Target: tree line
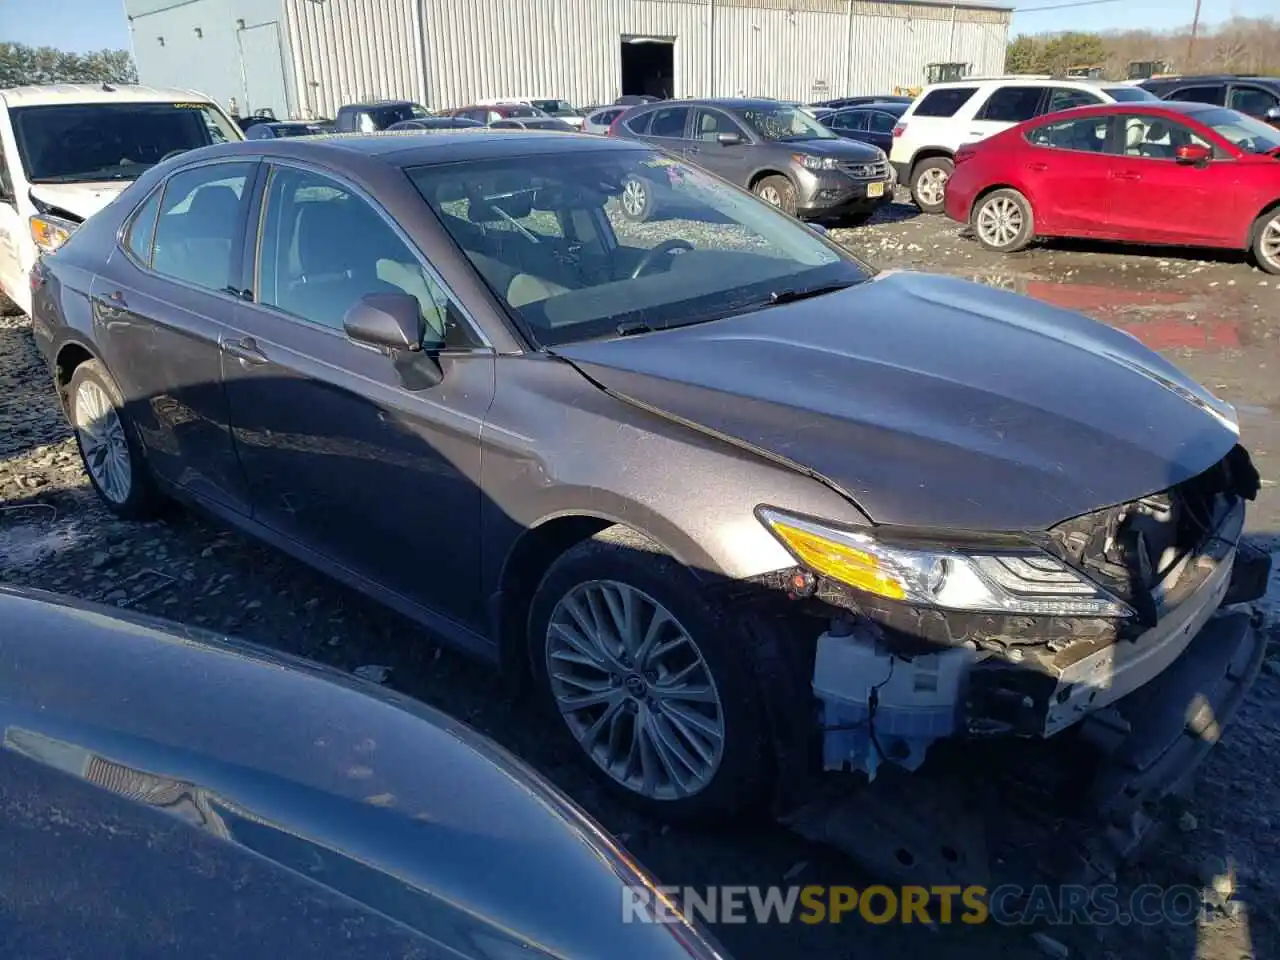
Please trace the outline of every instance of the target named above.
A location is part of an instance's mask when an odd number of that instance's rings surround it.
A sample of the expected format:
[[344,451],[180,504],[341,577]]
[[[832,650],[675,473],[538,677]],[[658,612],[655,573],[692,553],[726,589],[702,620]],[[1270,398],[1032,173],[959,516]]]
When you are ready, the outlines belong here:
[[0,88],[30,84],[65,83],[137,83],[137,70],[129,51],[107,49],[85,53],[74,53],[46,46],[36,47],[10,42],[0,42]]
[[1189,26],[1169,31],[1139,30],[1018,35],[1007,47],[1006,70],[1011,73],[1064,73],[1072,67],[1101,66],[1107,79],[1127,79],[1130,63],[1144,61],[1164,62],[1166,72],[1191,73],[1228,73],[1280,75],[1280,19],[1236,17],[1212,28],[1200,28],[1193,45]]

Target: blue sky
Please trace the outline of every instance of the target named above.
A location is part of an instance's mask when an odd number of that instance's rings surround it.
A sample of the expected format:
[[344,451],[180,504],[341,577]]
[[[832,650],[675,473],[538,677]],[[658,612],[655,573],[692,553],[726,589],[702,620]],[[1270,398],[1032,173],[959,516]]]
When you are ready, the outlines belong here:
[[[122,48],[130,45],[122,0],[0,0],[0,39],[36,45],[51,45],[77,51],[105,48]],[[1087,29],[1099,30],[1134,27],[1178,27],[1190,22],[1195,0],[1118,0],[1036,12],[1034,8],[1060,6],[1073,0],[1011,0],[1016,8],[1012,33]],[[1202,16],[1206,23],[1218,22],[1233,15],[1250,16],[1276,15],[1278,0],[1203,0]]]

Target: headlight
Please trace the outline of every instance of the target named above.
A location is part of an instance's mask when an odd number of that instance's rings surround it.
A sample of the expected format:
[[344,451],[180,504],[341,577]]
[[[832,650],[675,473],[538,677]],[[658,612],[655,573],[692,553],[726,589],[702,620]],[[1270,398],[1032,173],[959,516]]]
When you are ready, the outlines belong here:
[[951,610],[1055,616],[1127,617],[1135,614],[1132,609],[1050,555],[1038,549],[996,550],[986,553],[946,549],[918,549],[887,545],[874,537],[791,516],[768,508],[760,508],[757,514],[799,563],[813,572],[882,598]]
[[830,157],[822,157],[799,154],[795,154],[792,158],[807,169],[816,170],[833,170],[837,168],[838,164],[836,158]]
[[69,220],[49,215],[33,215],[29,221],[32,240],[42,253],[52,253],[67,241],[79,225]]

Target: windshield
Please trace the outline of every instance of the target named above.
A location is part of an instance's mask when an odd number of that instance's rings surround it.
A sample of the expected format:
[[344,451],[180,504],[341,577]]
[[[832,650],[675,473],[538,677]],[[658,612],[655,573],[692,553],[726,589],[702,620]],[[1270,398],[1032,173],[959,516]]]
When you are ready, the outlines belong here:
[[499,108],[502,114],[507,117],[518,118],[529,118],[545,116],[543,111],[534,107],[522,105],[504,106]]
[[548,100],[532,100],[532,106],[552,116],[576,116],[578,112],[567,101],[561,100],[552,99]]
[[713,176],[650,150],[583,150],[443,164],[408,169],[410,178],[488,285],[537,344],[547,346],[718,319],[830,287],[847,286],[867,278],[872,271],[795,220]]
[[18,153],[30,183],[64,183],[135,179],[168,155],[211,144],[244,139],[238,128],[209,103],[111,103],[56,104],[14,108],[11,117]]
[[1195,119],[1208,126],[1221,136],[1244,151],[1256,154],[1264,154],[1280,149],[1280,131],[1263,122],[1236,111],[1224,108],[1219,108],[1194,114]]
[[416,104],[400,104],[392,106],[381,107],[370,110],[369,113],[378,129],[384,129],[392,124],[406,120],[427,118],[431,116],[430,112]]
[[768,140],[786,142],[817,139],[840,139],[810,114],[788,105],[754,107],[736,112],[758,134]]
[[1121,86],[1117,87],[1104,88],[1104,92],[1117,102],[1156,101],[1160,99],[1149,91],[1141,87],[1133,86]]

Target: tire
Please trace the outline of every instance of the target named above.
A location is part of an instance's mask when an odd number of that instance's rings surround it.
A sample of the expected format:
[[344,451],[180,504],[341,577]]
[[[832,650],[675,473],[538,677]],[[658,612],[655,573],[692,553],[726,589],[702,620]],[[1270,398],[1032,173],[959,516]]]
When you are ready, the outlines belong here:
[[126,412],[118,387],[100,362],[91,359],[76,367],[68,388],[67,409],[85,470],[97,494],[111,512],[124,519],[142,519],[155,515],[162,501],[152,479],[134,427]]
[[777,207],[792,216],[796,216],[797,202],[797,196],[795,187],[787,177],[779,175],[771,175],[763,178],[754,185],[753,192],[756,196],[765,202]]
[[21,316],[23,312],[14,301],[1,291],[0,293],[0,317]]
[[[681,822],[726,822],[758,809],[766,794],[770,769],[762,707],[756,695],[752,666],[726,611],[709,598],[691,573],[655,544],[626,527],[614,526],[566,551],[547,571],[531,602],[528,624],[530,660],[540,699],[551,714],[551,722],[600,782],[638,810],[663,820]],[[624,665],[616,658],[618,630],[606,638],[605,653],[576,622],[570,605],[591,624],[591,604],[611,623],[610,597],[614,608],[637,615],[638,631],[648,633],[658,607],[669,617],[650,649],[667,652],[648,666],[635,659]],[[564,709],[559,698],[584,692],[584,684],[603,701],[587,707]],[[666,754],[672,765],[662,765],[654,744],[674,741],[680,749]],[[698,691],[714,698],[715,703],[682,701],[677,693]],[[722,737],[681,735],[680,727],[689,732],[718,727]],[[677,760],[681,751],[700,768],[700,775]],[[685,674],[679,686],[664,685],[664,678]],[[597,728],[608,736],[582,743]],[[632,654],[644,650],[641,643],[633,645]],[[674,710],[680,723],[670,722]]]
[[935,157],[917,163],[911,172],[910,191],[913,202],[925,213],[939,214],[944,212],[945,202],[945,184],[954,171],[954,162],[948,157]]
[[1266,272],[1273,274],[1280,274],[1280,207],[1273,209],[1259,217],[1253,226],[1251,250],[1259,267]]
[[620,211],[625,218],[638,223],[647,222],[654,214],[655,206],[653,185],[640,177],[631,177],[623,184],[623,193],[618,199]]
[[976,238],[986,249],[1001,253],[1013,253],[1024,249],[1034,240],[1035,232],[1034,214],[1026,197],[1015,189],[998,189],[984,196],[972,207],[970,225]]

